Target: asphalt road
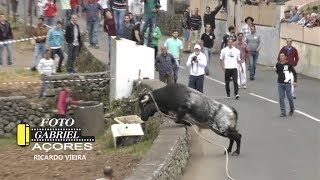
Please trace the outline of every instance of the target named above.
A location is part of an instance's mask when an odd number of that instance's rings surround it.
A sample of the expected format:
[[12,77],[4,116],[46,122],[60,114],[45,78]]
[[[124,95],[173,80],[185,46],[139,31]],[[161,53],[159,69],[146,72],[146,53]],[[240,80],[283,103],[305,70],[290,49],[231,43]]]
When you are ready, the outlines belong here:
[[[241,152],[239,157],[229,157],[229,173],[231,177],[237,180],[310,180],[320,179],[320,114],[319,109],[320,99],[318,94],[320,91],[320,81],[303,76],[298,76],[298,87],[296,91],[297,98],[295,102],[297,112],[292,117],[280,118],[280,108],[278,102],[277,86],[276,81],[277,76],[273,67],[258,66],[256,80],[247,82],[248,89],[240,89],[240,100],[228,99],[220,99],[225,97],[224,80],[222,71],[218,63],[218,57],[214,56],[212,60],[214,61],[210,68],[214,70],[205,80],[204,93],[210,97],[220,102],[234,107],[238,110],[239,116],[239,129],[243,136]],[[225,172],[225,157],[222,148],[209,144],[201,139],[192,129],[191,144],[191,157],[182,180],[221,180],[228,179]],[[202,134],[212,141],[228,146],[229,141],[215,134],[209,130],[203,130]],[[187,85],[189,70],[181,68],[179,82]],[[231,94],[233,94],[233,85],[231,84]],[[182,64],[185,68],[185,59]],[[286,102],[288,110],[288,103]]]

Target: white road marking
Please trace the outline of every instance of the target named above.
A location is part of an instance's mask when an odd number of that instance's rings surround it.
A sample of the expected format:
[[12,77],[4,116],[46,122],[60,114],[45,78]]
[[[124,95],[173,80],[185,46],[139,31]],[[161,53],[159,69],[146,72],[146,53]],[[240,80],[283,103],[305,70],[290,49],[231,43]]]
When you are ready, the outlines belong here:
[[315,121],[320,122],[320,119],[318,119],[312,116],[298,110],[295,110],[295,112],[296,112],[311,119]]
[[251,95],[262,99],[273,103],[278,104],[278,102],[264,97],[253,93],[248,93]]
[[208,76],[204,76],[208,79],[211,80],[220,84],[225,85],[225,83],[221,81],[214,79]]

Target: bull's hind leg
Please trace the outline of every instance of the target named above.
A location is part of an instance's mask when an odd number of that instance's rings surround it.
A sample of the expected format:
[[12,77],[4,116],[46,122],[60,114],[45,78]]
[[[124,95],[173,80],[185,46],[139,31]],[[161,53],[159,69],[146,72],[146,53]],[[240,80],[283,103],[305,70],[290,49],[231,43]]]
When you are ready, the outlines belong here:
[[[230,140],[229,145],[229,146],[227,150],[228,154],[232,151],[232,148],[234,143],[234,139],[229,138],[229,142]],[[223,153],[226,154],[226,152]]]
[[237,148],[236,149],[232,154],[232,156],[238,156],[240,154],[241,140],[242,135],[241,134],[237,132],[232,132],[234,133],[230,133],[229,138],[233,139],[236,143],[237,144]]

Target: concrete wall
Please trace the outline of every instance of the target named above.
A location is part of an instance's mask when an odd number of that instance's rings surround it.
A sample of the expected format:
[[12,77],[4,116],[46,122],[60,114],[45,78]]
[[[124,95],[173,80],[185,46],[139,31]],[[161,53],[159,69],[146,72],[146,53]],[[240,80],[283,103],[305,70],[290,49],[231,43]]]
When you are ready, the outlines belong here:
[[[174,180],[178,179],[183,173],[184,169],[187,165],[187,161],[190,155],[189,146],[189,134],[187,129],[183,126],[177,125],[170,120],[166,118],[158,120],[165,121],[161,125],[159,134],[148,153],[146,154],[135,169],[133,173],[128,177],[124,180],[170,180]],[[165,84],[157,80],[142,80],[142,89],[146,88],[150,90],[156,89],[164,86]]]

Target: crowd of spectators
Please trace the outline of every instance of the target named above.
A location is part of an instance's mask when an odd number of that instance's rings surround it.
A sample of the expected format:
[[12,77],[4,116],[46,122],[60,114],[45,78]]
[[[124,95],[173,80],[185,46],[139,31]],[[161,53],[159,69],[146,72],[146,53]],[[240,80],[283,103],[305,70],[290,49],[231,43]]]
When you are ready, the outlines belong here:
[[318,13],[317,12],[317,6],[314,6],[314,8],[312,8],[312,11],[308,10],[304,10],[306,11],[300,9],[296,6],[292,8],[290,9],[292,10],[288,9],[284,11],[284,18],[281,19],[281,23],[295,23],[302,26],[311,28],[314,27],[319,27],[320,25],[320,14]]

